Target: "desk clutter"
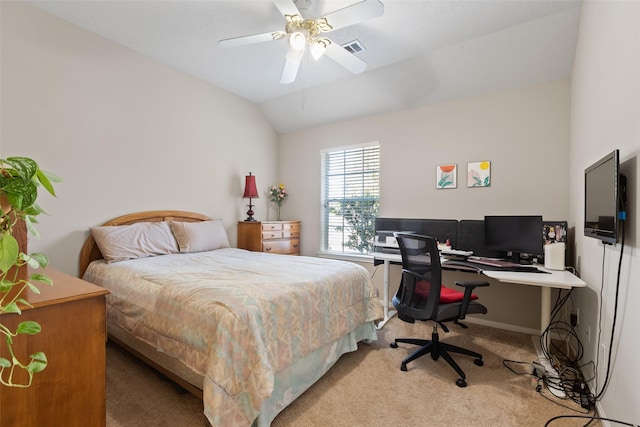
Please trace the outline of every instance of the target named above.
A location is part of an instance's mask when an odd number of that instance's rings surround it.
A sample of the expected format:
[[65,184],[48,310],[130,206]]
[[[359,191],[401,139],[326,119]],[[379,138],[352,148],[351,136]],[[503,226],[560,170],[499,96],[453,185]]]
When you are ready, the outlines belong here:
[[[542,221],[540,232],[540,241],[544,248],[543,253],[534,255],[522,255],[519,262],[505,261],[508,253],[488,248],[485,242],[485,224],[483,220],[423,219],[393,218],[376,218],[375,223],[375,245],[374,252],[390,254],[401,254],[393,232],[411,232],[436,238],[442,257],[448,261],[459,262],[469,262],[495,268],[523,266],[520,264],[538,264],[552,270],[561,270],[565,268],[567,234],[568,230],[567,221]],[[381,264],[382,260],[374,258],[374,265]]]

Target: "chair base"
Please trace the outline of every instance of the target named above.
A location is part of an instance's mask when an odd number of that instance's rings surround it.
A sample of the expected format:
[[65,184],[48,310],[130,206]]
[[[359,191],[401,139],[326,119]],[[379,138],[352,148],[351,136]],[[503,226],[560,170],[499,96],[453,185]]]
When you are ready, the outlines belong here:
[[439,334],[433,331],[431,340],[408,338],[397,338],[389,346],[393,348],[397,348],[399,343],[406,343],[420,346],[421,347],[403,360],[400,369],[407,372],[407,363],[427,354],[430,354],[433,360],[438,360],[440,356],[457,372],[460,377],[455,383],[460,387],[467,387],[465,374],[449,353],[456,353],[470,356],[475,358],[474,363],[478,366],[483,366],[482,354],[457,346],[439,341]]

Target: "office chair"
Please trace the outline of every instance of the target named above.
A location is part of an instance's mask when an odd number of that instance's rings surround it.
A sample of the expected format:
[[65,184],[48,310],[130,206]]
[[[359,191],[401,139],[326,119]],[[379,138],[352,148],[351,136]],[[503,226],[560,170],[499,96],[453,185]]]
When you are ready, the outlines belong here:
[[482,355],[473,351],[439,341],[438,324],[447,333],[448,329],[444,322],[454,322],[465,328],[460,322],[468,314],[487,313],[486,307],[474,301],[478,297],[472,293],[475,287],[489,286],[488,282],[476,281],[454,282],[464,288],[464,293],[442,286],[442,277],[440,257],[435,238],[411,233],[394,233],[401,252],[403,269],[400,287],[393,299],[393,304],[401,320],[411,323],[418,321],[433,321],[432,339],[396,338],[390,346],[397,349],[399,343],[406,343],[421,346],[401,362],[401,371],[407,371],[407,363],[429,353],[434,361],[441,357],[461,376],[455,383],[460,387],[467,387],[465,374],[449,353],[456,353],[475,357],[474,363],[479,366],[483,365]]

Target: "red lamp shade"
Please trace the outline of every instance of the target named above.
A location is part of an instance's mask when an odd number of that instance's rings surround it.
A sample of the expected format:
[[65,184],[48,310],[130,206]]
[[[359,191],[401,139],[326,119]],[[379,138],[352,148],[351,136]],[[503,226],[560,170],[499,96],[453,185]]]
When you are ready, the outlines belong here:
[[255,176],[252,176],[251,171],[249,175],[245,177],[245,186],[243,198],[259,198],[259,194],[256,185]]
[[248,218],[244,221],[257,221],[253,217],[254,213],[253,209],[252,209],[254,205],[250,202],[252,198],[259,198],[259,194],[257,188],[255,178],[250,172],[248,176],[245,177],[245,186],[243,198],[249,198],[249,206],[248,204],[249,209],[247,212]]

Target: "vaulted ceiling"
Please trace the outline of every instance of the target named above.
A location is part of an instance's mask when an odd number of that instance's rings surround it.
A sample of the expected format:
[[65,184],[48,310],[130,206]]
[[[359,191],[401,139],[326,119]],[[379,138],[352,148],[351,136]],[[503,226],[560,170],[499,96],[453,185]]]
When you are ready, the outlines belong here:
[[[366,49],[355,54],[369,65],[363,73],[353,74],[324,55],[317,62],[305,53],[296,81],[286,85],[279,83],[289,45],[286,39],[224,49],[217,44],[220,39],[284,30],[285,20],[272,1],[162,0],[46,0],[26,0],[31,4],[63,19],[231,92],[258,105],[278,132],[285,133],[331,122],[421,106],[521,86],[535,84],[570,77],[576,44],[582,2],[576,0],[383,0],[384,15],[325,34],[340,45],[358,40]],[[296,0],[303,18],[318,18],[359,1]]]

